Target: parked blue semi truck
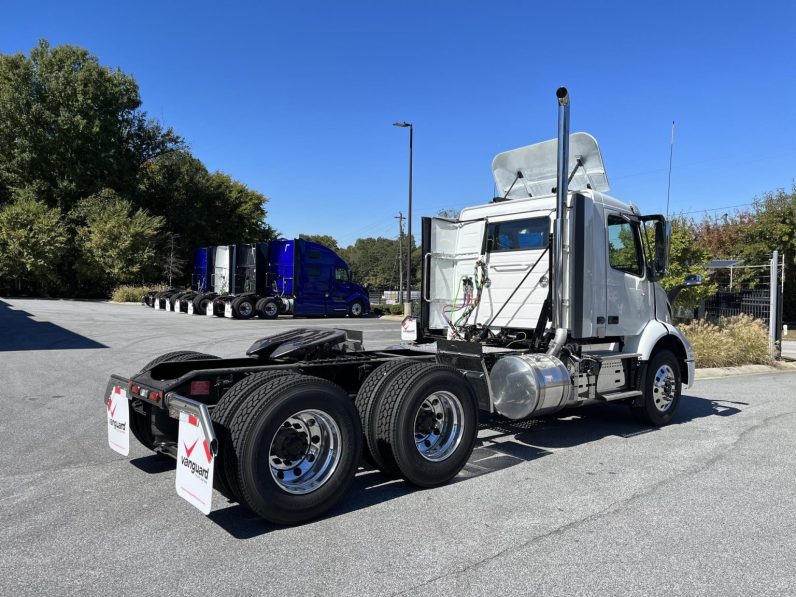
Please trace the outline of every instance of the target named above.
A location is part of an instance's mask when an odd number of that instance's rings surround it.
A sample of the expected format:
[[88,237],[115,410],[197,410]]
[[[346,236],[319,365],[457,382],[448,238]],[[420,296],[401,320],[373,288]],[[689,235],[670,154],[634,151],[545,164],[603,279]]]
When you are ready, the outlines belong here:
[[281,239],[267,242],[200,248],[195,253],[192,286],[189,290],[172,289],[154,294],[148,305],[180,312],[246,319],[256,316],[272,320],[280,315],[336,317],[346,316],[359,317],[370,312],[370,303],[366,289],[352,281],[350,270],[346,262],[330,249],[318,243],[302,239]]

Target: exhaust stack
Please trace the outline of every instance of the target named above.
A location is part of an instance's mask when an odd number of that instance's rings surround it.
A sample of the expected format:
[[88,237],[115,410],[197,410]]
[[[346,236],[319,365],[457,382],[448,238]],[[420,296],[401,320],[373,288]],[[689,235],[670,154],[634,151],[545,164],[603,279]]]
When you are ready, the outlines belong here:
[[569,142],[570,138],[569,113],[570,104],[568,90],[564,87],[560,87],[556,92],[558,103],[557,177],[556,190],[556,216],[554,230],[552,304],[552,317],[553,325],[556,329],[554,338],[550,343],[547,354],[554,356],[559,354],[567,337],[567,330],[564,325],[563,300],[563,221],[568,191],[569,159]]

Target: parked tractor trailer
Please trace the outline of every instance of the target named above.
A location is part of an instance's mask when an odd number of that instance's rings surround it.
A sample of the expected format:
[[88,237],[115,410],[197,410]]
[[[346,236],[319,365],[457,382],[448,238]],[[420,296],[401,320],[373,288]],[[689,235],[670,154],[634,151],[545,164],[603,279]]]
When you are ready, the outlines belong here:
[[337,317],[359,317],[370,312],[370,303],[366,289],[352,281],[350,270],[346,262],[330,249],[318,243],[302,239],[281,239],[267,242],[210,247],[196,252],[192,289],[148,293],[143,302],[157,309],[203,315],[247,319],[257,316],[267,319],[274,319],[281,315]]
[[422,307],[419,319],[405,318],[402,328],[405,345],[383,350],[365,350],[359,333],[338,329],[296,329],[258,340],[239,358],[223,358],[186,349],[157,357],[131,377],[111,376],[105,396],[110,447],[126,455],[130,431],[147,448],[177,459],[176,492],[204,512],[209,513],[214,489],[272,522],[294,524],[322,515],[346,494],[362,457],[385,474],[427,489],[447,482],[461,471],[475,446],[480,412],[515,421],[594,403],[621,402],[643,423],[659,427],[672,421],[681,400],[681,388],[694,382],[694,353],[686,338],[672,325],[671,307],[659,283],[667,268],[669,227],[662,215],[642,216],[634,205],[612,198],[598,144],[589,134],[569,134],[569,93],[562,87],[557,92],[559,122],[557,139],[501,153],[493,160],[493,173],[500,197],[462,211],[458,219],[422,218]]

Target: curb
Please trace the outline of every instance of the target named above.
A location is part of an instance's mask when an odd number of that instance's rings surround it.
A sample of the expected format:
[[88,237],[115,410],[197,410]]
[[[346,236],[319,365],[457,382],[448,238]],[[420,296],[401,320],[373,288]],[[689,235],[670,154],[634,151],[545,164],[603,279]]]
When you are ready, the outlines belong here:
[[697,369],[695,373],[695,381],[714,379],[718,379],[726,377],[746,375],[754,375],[778,373],[792,373],[796,372],[796,363],[790,362],[776,362],[776,365],[745,365],[733,367],[707,368]]

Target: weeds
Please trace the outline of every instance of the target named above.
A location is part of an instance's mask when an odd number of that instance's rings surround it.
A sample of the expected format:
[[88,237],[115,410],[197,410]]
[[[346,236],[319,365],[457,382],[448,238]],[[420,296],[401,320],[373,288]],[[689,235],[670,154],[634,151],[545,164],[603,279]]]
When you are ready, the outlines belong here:
[[696,354],[696,364],[698,368],[735,366],[749,364],[766,364],[770,362],[768,331],[763,322],[745,314],[722,319],[716,324],[703,321],[698,321],[679,326],[691,343]]
[[159,291],[168,289],[166,285],[162,285],[142,286],[122,285],[113,290],[111,297],[111,301],[120,303],[127,302],[141,302],[142,299],[145,293],[151,290],[155,290]]

